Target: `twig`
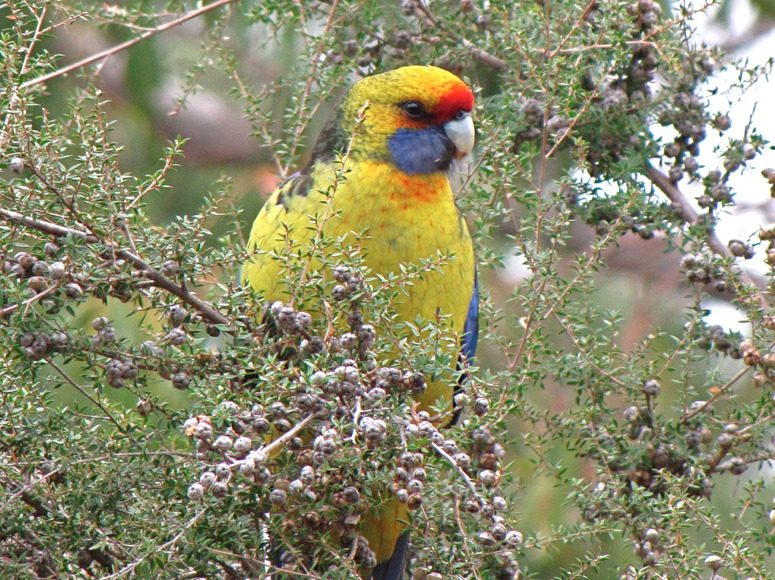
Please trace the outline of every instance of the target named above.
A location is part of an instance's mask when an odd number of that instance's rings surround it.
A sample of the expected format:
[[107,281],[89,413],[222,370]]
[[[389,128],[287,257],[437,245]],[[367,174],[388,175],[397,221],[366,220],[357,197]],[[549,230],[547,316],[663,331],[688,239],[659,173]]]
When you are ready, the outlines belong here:
[[194,524],[199,520],[201,516],[205,514],[208,508],[205,507],[186,523],[179,533],[167,542],[153,549],[151,552],[128,564],[113,574],[104,577],[100,580],[112,580],[120,577],[132,572],[138,566],[148,557],[173,547]]
[[47,515],[49,511],[40,499],[33,496],[29,491],[38,484],[57,474],[63,468],[60,466],[42,476],[33,480],[23,487],[18,483],[10,479],[4,480],[4,487],[9,488],[16,488],[10,495],[0,508],[0,514],[17,498],[20,498],[23,502],[34,509],[36,517]]
[[39,16],[36,17],[37,22],[35,31],[29,45],[26,49],[26,53],[20,70],[20,75],[22,75],[26,72],[30,57],[37,42],[40,36],[43,22],[44,22],[48,6],[49,5],[44,5]]
[[680,421],[683,424],[685,424],[694,417],[703,412],[707,409],[723,395],[741,378],[752,368],[748,366],[745,366],[725,384],[707,401],[683,416]]
[[274,450],[293,437],[300,431],[306,427],[314,418],[318,417],[321,413],[313,414],[308,415],[301,421],[292,428],[270,443],[260,448],[260,451],[268,455],[272,453]]
[[466,472],[460,467],[451,455],[450,455],[441,447],[434,443],[431,443],[431,447],[435,450],[450,463],[450,464],[461,476],[473,494],[477,495],[477,491],[473,482]]
[[470,41],[467,39],[463,38],[458,40],[467,48],[476,59],[499,72],[504,72],[508,70],[508,66],[505,61],[476,46]]
[[100,401],[89,394],[84,388],[79,385],[62,369],[50,359],[45,359],[47,363],[59,373],[66,381],[94,404],[102,410],[110,421],[118,428],[121,433],[127,436],[127,431],[111,414]]
[[219,312],[209,304],[162,274],[139,257],[131,252],[116,247],[112,244],[93,235],[83,231],[28,217],[16,212],[0,207],[0,218],[15,223],[58,237],[63,237],[71,235],[89,243],[102,244],[109,248],[117,256],[129,262],[147,278],[151,280],[157,288],[164,290],[174,295],[200,312],[205,320],[212,323],[227,325],[231,324],[231,320]]
[[45,290],[37,294],[20,303],[13,304],[1,310],[0,311],[0,319],[4,318],[17,309],[21,307],[27,307],[36,301],[55,291],[59,286],[59,282],[57,282]]
[[508,66],[505,61],[476,46],[466,38],[462,38],[447,30],[437,21],[424,1],[422,0],[417,3],[417,7],[429,21],[434,28],[443,33],[449,38],[455,42],[459,42],[479,61],[491,67],[498,72],[504,72],[508,70]]
[[139,192],[136,196],[129,204],[125,206],[124,211],[128,210],[135,206],[145,195],[151,191],[156,190],[164,177],[173,164],[171,155],[167,155],[165,158],[165,162],[163,168],[153,178],[150,184],[145,188]]
[[149,30],[137,37],[85,58],[77,62],[36,78],[32,79],[21,84],[19,88],[25,88],[42,83],[107,57],[111,56],[129,48],[148,38],[156,34],[170,29],[184,23],[205,13],[235,1],[236,0],[218,0],[201,8],[188,13],[176,19]]
[[[673,202],[677,204],[681,218],[690,225],[696,224],[700,218],[688,200],[676,185],[662,172],[647,162],[645,172],[646,176]],[[709,229],[707,239],[709,248],[715,253],[724,257],[732,257],[730,251],[718,237],[714,229]],[[762,308],[767,312],[770,308],[768,302],[761,292],[757,291],[755,294]],[[756,288],[757,286],[747,273],[741,269],[739,273],[741,281]]]

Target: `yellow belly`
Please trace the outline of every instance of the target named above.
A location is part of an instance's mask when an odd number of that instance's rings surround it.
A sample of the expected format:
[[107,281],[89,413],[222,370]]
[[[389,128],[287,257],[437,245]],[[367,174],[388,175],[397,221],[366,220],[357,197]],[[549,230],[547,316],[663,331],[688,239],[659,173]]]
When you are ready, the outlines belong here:
[[[419,266],[423,260],[440,263],[439,269],[425,269],[418,275],[408,275],[401,292],[392,305],[398,319],[414,323],[418,317],[425,321],[434,321],[442,314],[457,335],[461,335],[473,290],[474,269],[473,248],[468,230],[456,207],[446,174],[408,176],[395,170],[387,163],[362,161],[351,165],[345,181],[339,184],[330,199],[312,187],[306,196],[292,196],[277,205],[275,195],[256,218],[247,249],[266,251],[252,258],[243,268],[243,281],[262,293],[267,300],[289,300],[294,289],[283,281],[284,266],[268,254],[273,251],[283,254],[313,242],[317,233],[310,216],[317,216],[323,235],[329,239],[346,238],[345,245],[360,246],[364,261],[373,273],[384,276],[400,275],[403,267]],[[421,407],[428,408],[441,397],[448,403],[451,396],[449,385],[430,382],[425,394],[418,398]],[[313,174],[315,185],[322,190],[331,182],[333,171],[328,167]],[[284,224],[290,227],[289,248]],[[311,263],[308,268],[318,268],[319,264]]]
[[[442,346],[451,359],[450,373],[427,379],[426,392],[417,398],[419,410],[428,410],[439,405],[449,410],[454,389],[454,366],[474,286],[474,261],[472,244],[467,227],[456,207],[447,177],[443,174],[407,176],[385,163],[360,161],[349,165],[346,181],[338,185],[331,198],[315,189],[325,189],[332,181],[334,173],[330,167],[319,168],[313,175],[313,186],[306,195],[280,196],[278,192],[269,200],[255,221],[247,249],[262,251],[243,266],[243,282],[262,292],[265,299],[289,301],[298,289],[283,281],[284,266],[269,254],[286,255],[312,243],[319,234],[311,216],[316,216],[323,235],[330,239],[345,238],[344,245],[337,243],[332,251],[351,245],[360,247],[364,262],[373,273],[383,276],[401,276],[402,268],[420,266],[423,260],[439,263],[438,268],[423,269],[419,275],[410,275],[392,305],[398,321],[435,321],[442,315],[459,339]],[[405,530],[406,506],[397,502],[386,488],[382,505],[362,520],[361,531],[380,562],[391,556],[398,536]],[[399,359],[403,356],[396,350],[388,356]],[[306,268],[319,268],[319,263],[312,261]],[[331,280],[331,274],[323,272],[327,280]],[[379,361],[391,365],[393,361]]]

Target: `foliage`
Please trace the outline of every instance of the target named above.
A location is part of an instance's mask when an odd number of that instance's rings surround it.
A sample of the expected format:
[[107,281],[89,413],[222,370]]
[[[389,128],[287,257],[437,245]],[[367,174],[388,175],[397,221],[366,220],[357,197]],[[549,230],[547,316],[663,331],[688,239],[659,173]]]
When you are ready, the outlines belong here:
[[[725,93],[730,105],[765,76],[770,67],[742,68],[728,86],[720,73],[737,67],[696,40],[692,10],[646,0],[600,4],[483,2],[269,1],[246,6],[224,0],[198,9],[191,3],[141,3],[130,7],[12,0],[1,8],[0,125],[0,336],[5,346],[0,367],[0,567],[6,577],[266,577],[278,560],[288,571],[323,578],[355,578],[374,558],[355,530],[370,508],[392,496],[408,506],[413,532],[412,578],[735,578],[772,576],[771,490],[764,469],[772,458],[775,317],[770,309],[775,228],[723,243],[715,229],[724,216],[736,212],[736,180],[770,146],[752,122],[737,132],[727,112],[711,110],[709,96]],[[453,256],[413,265],[389,280],[368,272],[357,249],[324,239],[294,257],[278,255],[296,299],[291,304],[267,303],[238,284],[245,234],[260,202],[269,170],[284,178],[302,163],[336,96],[357,76],[410,63],[438,64],[464,76],[477,90],[478,149],[472,164],[461,168],[459,203],[474,231],[483,286],[483,330],[477,366],[467,369],[461,424],[442,430],[410,404],[427,375],[456,368],[437,345],[455,339],[443,320],[396,320],[390,303],[405,285]],[[734,308],[746,332],[707,323],[709,293]],[[59,74],[81,47],[110,56]],[[775,170],[767,169],[747,187],[775,191]],[[240,108],[236,118],[201,96]],[[196,138],[212,114],[219,126]],[[383,360],[397,348],[401,361]]]

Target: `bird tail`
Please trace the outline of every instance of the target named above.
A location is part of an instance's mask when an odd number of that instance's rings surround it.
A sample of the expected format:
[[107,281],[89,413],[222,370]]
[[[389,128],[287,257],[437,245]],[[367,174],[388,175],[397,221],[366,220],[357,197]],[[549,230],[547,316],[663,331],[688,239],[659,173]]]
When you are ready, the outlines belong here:
[[371,576],[371,580],[401,580],[403,576],[408,554],[409,538],[409,531],[405,531],[397,539],[394,550],[389,559],[377,565],[374,569]]

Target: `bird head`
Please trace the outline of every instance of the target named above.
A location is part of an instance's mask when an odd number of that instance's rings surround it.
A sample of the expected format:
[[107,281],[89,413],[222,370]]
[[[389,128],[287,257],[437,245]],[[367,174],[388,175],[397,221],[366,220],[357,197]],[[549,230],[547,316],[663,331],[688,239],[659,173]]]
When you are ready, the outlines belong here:
[[471,114],[474,104],[474,97],[468,86],[456,76],[440,68],[429,66],[408,66],[391,71],[364,78],[354,85],[342,104],[340,122],[345,134],[352,135],[352,155],[387,161],[406,174],[428,174],[448,170],[454,161],[473,151],[475,131]]

